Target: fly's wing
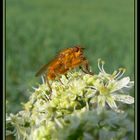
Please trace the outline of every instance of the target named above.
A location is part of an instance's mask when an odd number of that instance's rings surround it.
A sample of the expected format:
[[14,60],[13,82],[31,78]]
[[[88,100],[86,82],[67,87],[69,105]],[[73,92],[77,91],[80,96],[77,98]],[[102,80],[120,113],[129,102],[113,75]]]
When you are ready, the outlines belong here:
[[57,61],[58,58],[57,57],[48,63],[42,66],[39,70],[35,75],[36,76],[38,76],[42,74],[47,71],[48,67],[54,65]]
[[43,65],[35,75],[36,77],[40,75],[46,71],[48,67],[49,64],[44,64],[46,65]]

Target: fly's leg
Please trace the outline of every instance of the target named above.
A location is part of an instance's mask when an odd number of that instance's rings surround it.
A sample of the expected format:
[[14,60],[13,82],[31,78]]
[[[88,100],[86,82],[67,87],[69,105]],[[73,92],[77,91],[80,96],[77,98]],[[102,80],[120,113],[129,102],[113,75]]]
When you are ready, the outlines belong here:
[[51,94],[52,93],[52,89],[48,79],[46,76],[46,81],[50,90]]
[[50,90],[50,94],[51,93],[49,97],[49,100],[51,100],[52,89],[48,79],[47,74],[45,77],[45,81],[47,84]]
[[[94,73],[89,70],[89,64],[88,64],[88,61],[86,60],[84,61],[82,66],[80,66],[80,68],[84,73],[86,73],[86,74],[94,75]],[[84,70],[83,67],[86,69]],[[82,66],[84,66],[82,67]]]
[[58,78],[59,82],[63,85],[64,85],[60,78]]
[[66,73],[65,76],[67,80],[68,78],[67,74]]
[[93,73],[89,71],[85,71],[83,68],[83,67],[80,66],[79,68],[85,73],[88,74],[93,75]]

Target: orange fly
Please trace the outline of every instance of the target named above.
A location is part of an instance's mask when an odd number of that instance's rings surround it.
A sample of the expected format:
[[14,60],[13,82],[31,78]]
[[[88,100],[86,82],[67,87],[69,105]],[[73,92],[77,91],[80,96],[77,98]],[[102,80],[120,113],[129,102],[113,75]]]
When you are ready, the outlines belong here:
[[50,89],[51,92],[52,90],[52,89],[49,83],[49,80],[55,80],[57,77],[60,82],[61,82],[60,77],[61,75],[65,74],[70,70],[75,68],[79,66],[82,70],[84,72],[88,74],[92,74],[94,73],[90,72],[88,62],[86,58],[83,53],[84,48],[82,48],[82,47],[78,45],[71,48],[68,48],[61,51],[56,57],[56,58],[51,61],[47,64],[41,67],[39,71],[37,72],[35,76],[39,76],[39,75],[43,74],[45,75],[45,79]]

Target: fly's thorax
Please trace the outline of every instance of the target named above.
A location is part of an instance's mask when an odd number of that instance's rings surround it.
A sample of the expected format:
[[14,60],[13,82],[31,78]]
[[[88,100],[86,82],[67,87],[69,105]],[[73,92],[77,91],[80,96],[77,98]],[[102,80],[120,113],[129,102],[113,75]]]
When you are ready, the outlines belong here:
[[56,78],[56,74],[54,72],[48,71],[47,76],[46,74],[46,78],[48,78],[48,80],[54,80]]

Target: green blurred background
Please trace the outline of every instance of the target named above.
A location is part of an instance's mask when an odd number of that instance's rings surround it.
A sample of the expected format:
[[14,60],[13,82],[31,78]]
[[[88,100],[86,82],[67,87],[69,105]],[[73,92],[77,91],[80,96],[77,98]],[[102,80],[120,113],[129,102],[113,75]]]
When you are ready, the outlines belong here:
[[6,0],[6,100],[8,100],[8,105],[6,106],[7,112],[16,112],[20,110],[22,106],[20,102],[26,102],[28,98],[32,91],[32,87],[37,85],[38,81],[39,83],[41,79],[34,76],[40,67],[42,65],[46,63],[50,60],[62,49],[70,47],[76,44],[80,44],[86,47],[85,54],[89,62],[93,72],[98,72],[97,65],[97,59],[101,58],[106,61],[105,70],[111,72],[118,68],[123,66],[127,68],[125,75],[129,75],[133,81],[134,77],[134,0],[54,0]]

